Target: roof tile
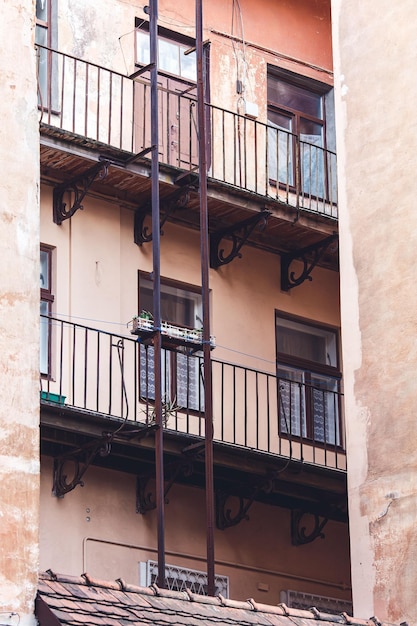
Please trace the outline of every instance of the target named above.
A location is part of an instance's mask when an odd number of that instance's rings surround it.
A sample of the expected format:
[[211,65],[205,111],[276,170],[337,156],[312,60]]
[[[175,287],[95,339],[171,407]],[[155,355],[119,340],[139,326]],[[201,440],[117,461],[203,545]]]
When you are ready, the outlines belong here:
[[[295,626],[333,626],[337,623],[347,626],[390,626],[375,620],[358,620],[344,614],[337,616],[322,613],[313,608],[307,611],[289,608],[283,604],[275,606],[264,605],[252,599],[245,601],[235,601],[220,596],[216,598],[198,595],[191,592],[178,592],[160,589],[156,586],[146,589],[125,583],[121,579],[111,582],[95,579],[86,574],[80,577],[59,575],[50,570],[40,575],[39,586],[39,595],[63,626],[134,626],[140,625],[165,626]],[[38,616],[40,626],[48,626],[42,621],[43,616]]]

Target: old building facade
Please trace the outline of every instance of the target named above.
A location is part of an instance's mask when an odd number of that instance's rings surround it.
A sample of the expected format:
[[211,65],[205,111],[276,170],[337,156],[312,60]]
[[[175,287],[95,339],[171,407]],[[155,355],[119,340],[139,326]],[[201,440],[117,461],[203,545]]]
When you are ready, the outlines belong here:
[[[262,12],[251,3],[212,3],[204,7],[204,77],[207,129],[210,319],[213,409],[216,572],[232,597],[255,597],[274,603],[294,592],[350,601],[350,593],[339,321],[337,246],[337,210],[330,7],[328,2],[283,4],[277,16],[273,3],[265,1]],[[98,8],[89,3],[42,3],[44,14],[38,16],[41,134],[41,309],[41,408],[42,460],[40,566],[76,575],[83,571],[107,580],[119,576],[132,582],[147,581],[156,568],[158,514],[155,508],[153,310],[154,258],[151,215],[151,94],[149,64],[151,10],[129,2],[111,2]],[[161,220],[160,252],[165,489],[164,538],[169,579],[205,570],[206,515],[203,441],[207,392],[203,375],[200,336],[203,315],[199,217],[198,112],[196,97],[195,14],[193,1],[179,8],[167,2],[159,4],[158,59],[159,185]],[[71,529],[57,552],[56,544],[68,522]]]

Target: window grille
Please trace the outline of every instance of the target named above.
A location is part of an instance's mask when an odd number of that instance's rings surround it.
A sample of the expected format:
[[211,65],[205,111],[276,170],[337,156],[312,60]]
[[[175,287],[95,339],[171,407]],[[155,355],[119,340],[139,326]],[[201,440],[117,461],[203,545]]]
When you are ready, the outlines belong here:
[[319,611],[332,614],[341,614],[343,611],[352,616],[352,605],[351,601],[297,591],[291,590],[281,591],[281,601],[287,605],[290,608],[302,609],[307,610],[313,607],[317,608]]
[[[178,566],[167,564],[165,568],[166,585],[168,589],[178,591],[184,591],[187,589],[194,593],[202,595],[207,595],[207,574],[204,572]],[[158,573],[158,565],[156,561],[148,560],[148,562],[139,562],[139,578],[141,586],[148,586],[156,582]],[[229,580],[227,576],[215,575],[215,595],[220,594],[227,598],[229,595]]]

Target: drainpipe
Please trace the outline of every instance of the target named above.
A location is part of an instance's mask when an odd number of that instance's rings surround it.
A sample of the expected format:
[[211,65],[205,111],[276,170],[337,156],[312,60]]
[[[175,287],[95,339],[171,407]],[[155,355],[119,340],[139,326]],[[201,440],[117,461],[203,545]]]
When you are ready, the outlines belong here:
[[160,291],[160,216],[159,193],[159,172],[158,149],[159,143],[158,120],[158,33],[157,29],[158,13],[158,0],[150,0],[150,35],[151,93],[151,141],[152,151],[151,156],[152,212],[152,243],[153,265],[153,304],[155,333],[154,338],[155,407],[155,415],[157,427],[155,438],[156,490],[157,528],[158,562],[158,586],[165,589],[165,545],[164,522],[164,477],[163,454],[162,388],[161,381],[161,314]]
[[213,466],[213,430],[212,401],[212,383],[210,337],[209,279],[209,244],[207,194],[207,164],[206,141],[206,129],[203,54],[203,33],[202,0],[196,0],[196,41],[197,63],[197,109],[198,115],[199,175],[200,211],[200,243],[202,286],[203,324],[203,357],[205,412],[205,460],[206,482],[206,529],[208,596],[214,596],[215,592],[214,551],[214,489]]

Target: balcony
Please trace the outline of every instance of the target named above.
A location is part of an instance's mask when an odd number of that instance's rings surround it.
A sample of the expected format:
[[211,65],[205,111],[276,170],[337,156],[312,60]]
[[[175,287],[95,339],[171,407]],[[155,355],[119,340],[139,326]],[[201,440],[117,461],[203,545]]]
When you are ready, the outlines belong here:
[[[208,197],[210,230],[220,232],[237,226],[259,211],[267,210],[269,214],[267,229],[252,229],[247,239],[248,243],[279,254],[302,250],[318,243],[337,230],[337,199],[336,154],[317,145],[311,144],[284,130],[207,103],[208,147]],[[91,63],[39,46],[39,53],[47,62],[39,81],[39,102],[41,129],[41,164],[43,177],[56,184],[71,183],[99,162],[105,160],[109,165],[106,176],[94,181],[91,188],[96,192],[115,197],[144,215],[150,211],[150,85],[146,78],[133,80],[126,76]],[[160,192],[162,211],[170,219],[179,219],[187,227],[198,228],[199,222],[196,97],[193,90],[181,92],[159,87],[160,146],[159,155],[161,173]],[[319,262],[322,266],[338,270],[337,249],[326,249]],[[188,190],[187,200],[175,214],[172,201],[185,185]],[[144,199],[138,208],[138,198]]]
[[[212,359],[214,440],[218,450],[231,450],[287,460],[302,466],[310,465],[342,471],[346,469],[341,412],[341,394],[333,390],[317,388],[280,378],[273,372],[261,371],[235,364]],[[44,341],[42,351],[48,349],[48,370],[41,377],[41,400],[45,411],[61,415],[59,427],[65,429],[77,414],[75,430],[82,432],[91,419],[100,424],[99,432],[120,429],[120,435],[154,428],[154,404],[153,347],[130,336],[122,336],[54,318],[41,316]],[[192,349],[188,351],[183,344],[178,350],[164,349],[162,355],[163,419],[168,438],[197,443],[204,436],[204,383],[202,373],[202,357]],[[308,429],[307,405],[314,425],[312,431]]]

